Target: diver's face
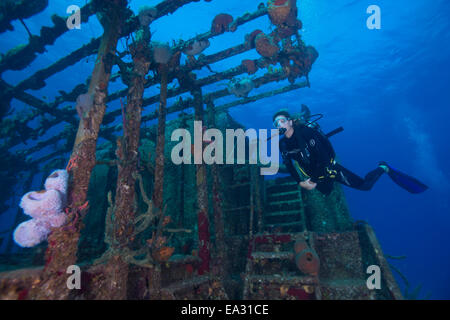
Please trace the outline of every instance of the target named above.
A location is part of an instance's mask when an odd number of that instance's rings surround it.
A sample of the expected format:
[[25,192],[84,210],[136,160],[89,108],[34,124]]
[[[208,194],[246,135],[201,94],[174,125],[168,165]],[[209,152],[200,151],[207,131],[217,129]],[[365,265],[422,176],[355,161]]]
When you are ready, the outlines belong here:
[[274,126],[278,129],[280,129],[285,128],[283,129],[289,130],[292,126],[292,120],[288,120],[285,116],[279,116],[275,118],[274,122]]

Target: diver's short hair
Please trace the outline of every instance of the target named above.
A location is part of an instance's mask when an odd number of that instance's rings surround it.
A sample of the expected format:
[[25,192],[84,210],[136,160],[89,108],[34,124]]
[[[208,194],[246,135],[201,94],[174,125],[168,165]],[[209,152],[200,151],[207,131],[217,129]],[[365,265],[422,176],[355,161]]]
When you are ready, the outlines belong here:
[[276,117],[280,116],[280,115],[284,116],[288,119],[291,119],[291,117],[289,113],[286,109],[282,109],[280,110],[273,115],[273,121],[275,121]]

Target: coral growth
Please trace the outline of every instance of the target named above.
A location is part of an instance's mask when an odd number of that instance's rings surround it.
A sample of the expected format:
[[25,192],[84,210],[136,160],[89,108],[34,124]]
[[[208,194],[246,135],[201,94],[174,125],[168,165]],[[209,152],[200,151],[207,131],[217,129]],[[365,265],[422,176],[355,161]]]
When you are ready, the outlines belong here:
[[318,56],[318,52],[317,51],[314,47],[310,46],[307,46],[305,51],[305,55],[304,64],[306,72],[309,73],[309,71],[311,71],[312,64],[314,63]]
[[211,31],[213,34],[221,34],[225,32],[226,31],[230,31],[230,25],[233,21],[233,17],[231,15],[227,14],[218,14],[213,20],[212,22]]
[[246,71],[249,75],[256,73],[256,72],[258,69],[256,65],[254,60],[246,59],[244,60],[243,60],[241,64],[245,67]]
[[79,117],[82,118],[90,111],[93,106],[94,102],[93,96],[91,94],[85,93],[87,94],[82,94],[77,97],[76,104],[76,110],[78,114]]
[[275,40],[272,36],[264,34],[265,33],[261,33],[256,36],[255,43],[256,49],[259,54],[264,57],[269,58],[273,58],[279,53],[280,49]]
[[14,241],[22,247],[33,247],[42,242],[46,239],[50,231],[46,224],[36,219],[32,219],[21,223],[18,225],[13,234]]
[[310,248],[307,248],[303,250],[296,254],[295,261],[296,259],[296,264],[300,271],[306,274],[311,275],[318,275],[320,266],[320,262],[319,258],[317,254],[314,250]]
[[139,21],[141,26],[148,26],[157,16],[157,9],[154,7],[150,7],[146,6],[142,8],[141,7],[139,14]]
[[318,53],[314,47],[310,46],[307,47],[297,48],[289,50],[286,53],[280,60],[280,64],[282,65],[284,71],[287,76],[289,81],[293,83],[297,77],[306,76],[311,71],[312,65],[318,57]]
[[284,23],[289,24],[292,20],[296,18],[297,14],[297,8],[295,0],[268,0],[268,11],[269,17],[272,23],[276,25],[280,25]]
[[277,28],[274,33],[275,33],[276,37],[281,40],[289,37],[295,34],[296,34],[297,30],[302,28],[302,23],[301,21],[296,19],[296,23],[293,25],[292,26],[282,25],[278,27]]
[[169,70],[175,71],[179,70],[180,64],[181,55],[181,51],[176,51],[172,56],[168,63]]
[[162,247],[162,248],[155,252],[153,255],[156,261],[160,262],[164,262],[169,260],[169,259],[172,255],[175,249],[174,247]]
[[111,191],[107,194],[109,206],[107,212],[105,226],[105,236],[104,241],[110,247],[93,263],[98,264],[107,261],[115,256],[121,256],[123,261],[144,267],[154,268],[156,264],[167,261],[173,254],[174,248],[167,246],[168,238],[162,235],[162,232],[171,221],[170,217],[165,215],[166,207],[160,209],[155,207],[152,200],[148,198],[144,190],[144,185],[142,176],[138,173],[136,177],[143,201],[147,206],[147,210],[133,219],[129,237],[130,241],[134,241],[137,237],[145,231],[153,228],[156,221],[158,226],[152,233],[152,237],[146,240],[146,245],[140,249],[133,250],[119,242],[115,233],[114,227],[117,223],[115,215],[116,209],[116,205],[113,203]]
[[67,183],[69,176],[67,171],[65,170],[55,170],[46,180],[44,186],[46,190],[56,190],[65,195],[67,194],[67,187],[68,187]]
[[209,40],[205,39],[207,40],[197,40],[185,47],[183,51],[184,54],[191,56],[199,54],[204,51],[204,50],[210,46],[210,44]]
[[296,300],[312,300],[313,298],[314,287],[312,286],[303,286],[303,288],[295,288],[291,287],[287,292],[287,294],[293,297],[295,297]]
[[300,239],[296,241],[294,245],[294,250],[296,254],[297,254],[307,248],[308,248],[308,245],[306,241],[302,239]]
[[36,191],[32,191],[27,193],[23,196],[19,205],[23,209],[25,214],[37,219],[42,219],[47,216],[55,214],[61,212],[63,208],[63,200],[60,192],[56,190],[48,190]]
[[21,198],[20,207],[25,211],[23,212],[33,218],[22,223],[15,229],[13,236],[14,240],[19,246],[26,247],[31,247],[36,245],[45,240],[50,232],[50,228],[55,227],[59,227],[66,223],[67,217],[63,211],[66,202],[67,192],[68,174],[66,170],[56,170],[45,180],[45,190],[28,192]]
[[261,30],[257,29],[250,33],[251,34],[246,35],[246,41],[249,43],[251,48],[254,48],[255,46],[255,41],[256,37],[258,34],[263,33]]
[[153,52],[153,57],[156,63],[165,64],[169,62],[172,56],[172,52],[170,46],[167,44],[165,44],[157,42],[152,42]]
[[245,77],[241,79],[234,78],[229,82],[227,86],[230,93],[235,95],[237,97],[247,97],[249,92],[255,87],[253,80],[247,77]]

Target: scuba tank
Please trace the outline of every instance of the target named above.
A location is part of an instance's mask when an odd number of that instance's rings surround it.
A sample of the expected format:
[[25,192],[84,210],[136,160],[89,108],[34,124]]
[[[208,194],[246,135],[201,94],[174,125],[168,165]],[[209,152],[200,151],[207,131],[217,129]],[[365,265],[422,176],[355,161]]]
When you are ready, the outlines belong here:
[[[293,114],[292,118],[294,125],[303,125],[317,130],[326,137],[329,138],[334,135],[343,131],[345,129],[341,126],[325,134],[321,129],[318,120],[323,119],[323,114],[312,114],[309,108],[304,104],[302,104],[300,113],[296,114]],[[280,135],[284,133],[280,133]]]

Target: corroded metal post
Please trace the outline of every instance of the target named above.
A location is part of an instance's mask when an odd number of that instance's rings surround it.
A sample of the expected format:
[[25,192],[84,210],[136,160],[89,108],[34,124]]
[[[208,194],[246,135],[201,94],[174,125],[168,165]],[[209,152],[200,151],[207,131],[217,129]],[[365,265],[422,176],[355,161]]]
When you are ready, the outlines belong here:
[[[159,73],[161,78],[160,95],[160,101],[158,113],[157,144],[156,143],[155,172],[154,185],[152,199],[158,223],[158,226],[156,232],[153,237],[151,248],[151,252],[155,252],[156,250],[157,239],[160,239],[162,232],[163,218],[164,220],[163,199],[164,173],[164,156],[165,138],[167,93],[168,77],[168,64],[159,64]],[[149,292],[150,299],[158,299],[161,295],[161,270],[160,265],[156,264],[148,270]]]
[[105,102],[112,65],[105,63],[107,55],[115,54],[117,43],[120,33],[120,28],[122,21],[122,14],[127,2],[123,0],[116,0],[112,1],[104,1],[104,11],[100,19],[104,27],[104,34],[102,38],[88,93],[94,95],[94,102],[91,108],[82,114],[71,158],[73,165],[72,180],[69,186],[68,211],[70,222],[66,225],[53,231],[48,238],[48,248],[46,254],[46,263],[40,281],[33,284],[29,297],[33,299],[68,299],[70,290],[66,286],[67,276],[66,272],[67,267],[76,263],[78,242],[82,225],[80,215],[86,213],[86,199],[91,173],[96,161],[95,154],[99,128],[104,116],[106,107]]
[[248,299],[250,282],[249,279],[250,274],[253,272],[253,266],[252,253],[255,249],[255,239],[253,231],[254,227],[255,199],[255,182],[256,170],[254,166],[250,166],[249,170],[250,180],[249,186],[250,196],[249,202],[250,206],[249,215],[249,222],[248,245],[248,249],[246,263],[245,272],[245,276],[244,281],[246,282],[244,285],[244,290],[243,295],[244,299]]
[[[216,163],[211,166],[211,172],[213,180],[212,190],[213,194],[213,207],[214,215],[215,237],[215,248],[216,252],[214,264],[217,271],[219,277],[225,277],[226,249],[224,234],[223,207],[223,203],[221,195],[220,184],[219,169]],[[215,128],[215,115],[214,104],[212,100],[207,102],[208,119],[208,123],[210,128]]]
[[138,150],[140,138],[141,114],[142,110],[142,100],[144,91],[145,77],[148,72],[150,64],[150,51],[149,47],[150,33],[148,26],[138,31],[136,42],[130,50],[133,57],[134,66],[132,79],[129,85],[129,93],[127,97],[127,102],[124,123],[124,137],[121,143],[119,143],[116,153],[119,159],[114,218],[115,219],[114,234],[115,240],[119,243],[124,244],[129,242],[132,235],[133,221],[135,210],[135,186],[139,154]]
[[[185,201],[185,193],[186,171],[186,166],[183,162],[180,165],[180,210],[177,222],[177,226],[178,228],[182,228],[184,227]],[[181,118],[181,128],[185,128],[184,129],[188,128],[185,113],[182,113]]]
[[[200,164],[196,164],[197,201],[198,211],[197,216],[198,220],[199,258],[202,260],[198,270],[199,275],[209,272],[210,266],[210,233],[209,228],[208,205],[207,182],[206,167],[202,160]],[[192,94],[194,99],[195,121],[203,121],[203,101],[201,89],[197,87],[192,90]],[[200,152],[203,153],[203,145]],[[203,154],[201,154],[202,159]]]
[[[120,248],[127,247],[134,239],[134,218],[136,209],[135,204],[135,186],[137,174],[138,159],[139,155],[138,150],[140,138],[141,115],[144,90],[145,78],[148,72],[150,64],[150,50],[149,46],[150,38],[150,30],[147,25],[137,32],[135,43],[130,47],[130,51],[133,58],[134,65],[128,92],[125,119],[123,119],[124,126],[123,130],[124,134],[123,140],[118,144],[116,154],[118,158],[118,177],[116,187],[116,194],[114,214],[113,239],[112,245],[117,247],[115,252],[121,253]],[[107,297],[100,297],[114,300],[127,298],[128,263],[119,254],[113,256],[108,262],[108,283],[109,289]]]
[[262,195],[263,197],[261,190],[261,180],[259,167],[256,167],[254,171],[255,187],[255,196],[257,219],[257,230],[260,234],[263,230],[263,216]]
[[157,143],[156,146],[155,171],[154,189],[152,198],[154,205],[157,209],[162,210],[163,200],[164,167],[164,156],[166,117],[167,92],[168,78],[168,68],[167,64],[160,64],[159,68],[160,78],[161,76],[160,103],[158,113]]

